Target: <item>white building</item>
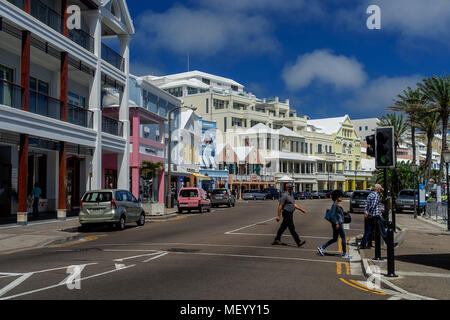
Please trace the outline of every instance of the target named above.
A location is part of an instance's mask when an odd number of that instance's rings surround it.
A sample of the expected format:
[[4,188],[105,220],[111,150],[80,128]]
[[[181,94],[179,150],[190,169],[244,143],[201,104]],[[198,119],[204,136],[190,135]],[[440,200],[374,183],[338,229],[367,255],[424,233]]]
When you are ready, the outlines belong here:
[[[0,34],[0,138],[0,166],[2,181],[8,188],[6,207],[0,214],[17,215],[18,223],[27,224],[27,198],[35,184],[39,183],[42,193],[44,210],[58,211],[58,218],[64,219],[68,210],[76,210],[84,190],[103,188],[105,183],[101,157],[105,154],[117,154],[118,159],[116,177],[116,187],[129,189],[129,138],[128,92],[129,72],[129,44],[134,27],[125,1],[74,0],[66,1],[0,0],[1,29]],[[121,93],[117,119],[107,118],[102,113],[102,93],[106,89]],[[67,25],[67,8],[69,4],[79,6],[81,10],[81,29],[70,30]],[[104,42],[105,38],[116,43],[119,53],[108,47]]]

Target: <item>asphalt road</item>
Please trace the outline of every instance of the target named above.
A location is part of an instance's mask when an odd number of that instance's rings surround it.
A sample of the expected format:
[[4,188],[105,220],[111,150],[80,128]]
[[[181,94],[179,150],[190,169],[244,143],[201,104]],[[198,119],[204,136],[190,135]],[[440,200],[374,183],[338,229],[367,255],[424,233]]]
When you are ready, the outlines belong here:
[[[282,240],[290,246],[271,246],[279,224],[275,221],[277,201],[261,201],[239,202],[235,208],[214,208],[211,213],[183,215],[171,220],[147,223],[144,227],[130,226],[124,231],[115,231],[104,228],[98,228],[85,232],[85,241],[26,251],[0,257],[0,299],[59,299],[76,300],[81,299],[188,300],[274,300],[328,299],[341,300],[356,299],[361,300],[388,299],[389,295],[368,289],[358,282],[364,279],[349,261],[341,258],[338,244],[331,245],[324,257],[318,255],[316,247],[331,238],[331,226],[323,217],[325,211],[331,204],[331,200],[303,200],[297,202],[308,211],[308,215],[296,214],[294,220],[298,232],[306,244],[298,249],[287,230]],[[347,238],[363,233],[363,218],[361,214],[354,214],[350,230],[346,230]],[[79,271],[79,277],[68,279]],[[69,266],[76,266],[70,272]]]

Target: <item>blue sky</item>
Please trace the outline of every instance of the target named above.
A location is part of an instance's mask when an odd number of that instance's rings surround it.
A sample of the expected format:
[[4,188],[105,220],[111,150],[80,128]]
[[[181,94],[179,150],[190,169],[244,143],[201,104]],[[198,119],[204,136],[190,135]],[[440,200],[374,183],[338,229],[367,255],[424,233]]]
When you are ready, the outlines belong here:
[[[335,117],[349,114],[352,119],[382,116],[398,93],[425,77],[450,73],[450,33],[448,27],[450,20],[450,0],[444,0],[215,0],[155,1],[128,0],[127,3],[135,25],[136,33],[133,38],[131,48],[131,71],[138,75],[152,74],[161,75],[187,71],[187,56],[189,52],[191,70],[198,70],[234,79],[260,98],[278,96],[282,99],[289,99],[299,115],[308,115],[313,119],[325,117]],[[381,30],[367,30],[366,21],[369,16],[366,11],[370,4],[377,4],[381,9]]]

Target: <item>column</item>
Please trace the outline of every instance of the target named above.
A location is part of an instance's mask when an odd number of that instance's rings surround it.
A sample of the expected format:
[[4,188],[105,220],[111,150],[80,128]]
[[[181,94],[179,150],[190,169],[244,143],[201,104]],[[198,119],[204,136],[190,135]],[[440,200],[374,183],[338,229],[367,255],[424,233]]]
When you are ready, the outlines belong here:
[[[131,38],[128,34],[119,36],[120,44],[120,53],[124,60],[124,72],[126,76],[126,81],[120,103],[119,119],[123,124],[123,137],[126,141],[126,145],[123,156],[119,156],[118,171],[118,188],[129,190],[129,185],[130,149],[130,135],[129,104],[129,61],[130,57],[129,50],[129,45]],[[139,153],[139,145],[134,146],[137,150]],[[139,140],[139,131],[137,131],[138,133],[136,142]],[[139,130],[139,127],[136,129]]]
[[363,190],[367,189],[367,180],[364,180],[363,183]]
[[[27,199],[28,157],[28,135],[21,134],[20,139],[18,185],[18,203],[17,224],[23,225],[27,225],[28,216],[27,213]],[[31,34],[29,31],[23,31],[22,34],[21,59],[21,85],[24,89],[23,104],[24,111],[29,111],[30,73],[30,56]],[[30,12],[30,0],[27,0],[25,5],[27,12]]]
[[60,142],[59,161],[59,166],[58,175],[59,179],[58,186],[58,201],[57,220],[66,220],[66,210],[67,212],[66,205],[66,142]]
[[[139,198],[140,177],[139,170],[140,165],[139,154],[139,148],[140,126],[140,120],[138,111],[134,111],[130,113],[132,119],[133,125],[133,133],[130,139],[133,144],[133,151],[130,155],[130,162],[129,167],[132,168],[132,192],[135,197]],[[125,160],[119,156],[118,167],[120,168],[121,163]]]
[[159,197],[158,202],[162,204],[164,204],[165,200],[164,199],[165,184],[163,183],[165,182],[164,175],[164,170],[161,170],[161,171],[158,176],[159,186]]
[[68,33],[67,22],[68,16],[67,12],[68,4],[68,0],[61,0],[61,16],[63,19],[63,35],[66,37],[68,37]]
[[89,97],[89,110],[93,112],[93,128],[97,133],[94,152],[93,150],[92,163],[90,167],[90,186],[91,190],[102,189],[102,131],[101,88],[101,26],[102,16],[99,11],[93,10],[95,11],[89,11],[86,15],[89,20],[90,32],[94,39],[94,52],[98,59],[95,75],[93,79],[91,79]]

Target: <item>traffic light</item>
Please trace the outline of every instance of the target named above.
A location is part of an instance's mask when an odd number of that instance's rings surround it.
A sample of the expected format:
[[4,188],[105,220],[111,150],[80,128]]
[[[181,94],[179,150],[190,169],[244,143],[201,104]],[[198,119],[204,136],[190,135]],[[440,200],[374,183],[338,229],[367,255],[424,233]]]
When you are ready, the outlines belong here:
[[375,151],[376,149],[375,159],[377,169],[382,169],[387,168],[387,169],[395,167],[394,128],[392,127],[383,127],[381,128],[377,128],[376,132],[375,147],[376,145]]
[[371,135],[366,137],[367,149],[367,156],[374,157],[375,157],[375,135]]

